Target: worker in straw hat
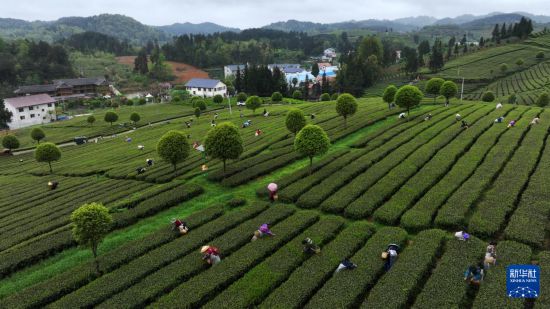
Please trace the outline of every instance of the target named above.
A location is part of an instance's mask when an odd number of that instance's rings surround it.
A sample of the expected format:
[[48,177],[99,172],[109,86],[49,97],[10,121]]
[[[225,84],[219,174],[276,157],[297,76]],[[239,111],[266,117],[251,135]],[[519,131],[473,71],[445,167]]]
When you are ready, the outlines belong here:
[[202,246],[201,251],[202,255],[203,253],[202,259],[206,261],[207,263],[211,265],[215,265],[221,261],[220,254],[220,252],[218,248],[210,245],[209,245]]

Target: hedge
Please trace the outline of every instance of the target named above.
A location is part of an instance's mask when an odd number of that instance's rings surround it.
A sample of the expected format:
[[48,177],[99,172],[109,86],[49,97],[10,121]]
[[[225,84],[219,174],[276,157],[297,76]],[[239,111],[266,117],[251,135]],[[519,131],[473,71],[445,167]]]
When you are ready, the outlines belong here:
[[536,169],[540,156],[544,150],[544,146],[550,126],[550,117],[546,117],[539,125],[532,126],[519,147],[492,184],[491,189],[485,192],[483,199],[477,206],[475,211],[472,216],[469,223],[468,231],[475,234],[489,237],[493,236],[503,228],[510,213],[514,211],[518,200],[524,189],[528,183],[531,175]]
[[394,265],[377,283],[370,292],[367,298],[360,307],[363,308],[403,308],[410,305],[413,296],[417,294],[425,280],[430,274],[430,270],[434,265],[441,252],[445,235],[445,232],[441,230],[426,230],[419,233],[398,258]]
[[250,270],[240,279],[225,289],[217,296],[201,308],[218,308],[223,307],[244,308],[259,304],[272,290],[286,280],[291,273],[299,266],[311,256],[303,253],[301,241],[306,237],[313,235],[316,243],[324,248],[324,244],[334,238],[344,225],[344,220],[340,217],[327,217],[322,219],[316,224],[307,230],[302,237],[298,237],[277,250],[275,253]]
[[[450,196],[475,170],[485,159],[488,153],[497,142],[502,134],[506,132],[506,126],[502,125],[493,125],[490,129],[478,138],[475,144],[470,147],[466,153],[461,156],[448,172],[439,181],[429,188],[427,192],[416,202],[417,203],[401,217],[400,223],[405,229],[415,231],[421,230],[430,227],[438,209]],[[513,111],[507,116],[518,119],[521,113]]]
[[416,298],[413,308],[417,309],[430,308],[465,308],[469,303],[467,296],[469,292],[473,292],[464,281],[464,271],[471,265],[476,265],[482,260],[485,250],[487,244],[475,237],[471,237],[469,241],[466,242],[455,239],[448,240],[443,255],[429,278]]
[[235,163],[230,165],[226,170],[225,175],[222,169],[209,172],[207,178],[213,181],[220,181],[227,177],[252,167],[263,162],[277,158],[280,156],[293,152],[293,147],[284,147],[286,148],[279,149],[267,154],[260,154],[247,159],[241,160]]
[[411,205],[416,200],[442,178],[452,167],[459,158],[468,151],[470,147],[476,143],[478,138],[492,126],[494,117],[501,114],[501,111],[495,111],[479,119],[467,117],[467,121],[473,124],[472,128],[458,132],[449,132],[447,137],[441,136],[435,138],[408,158],[400,165],[393,169],[387,176],[390,180],[396,178],[391,176],[400,175],[403,180],[392,183],[383,179],[371,189],[381,186],[382,192],[395,191],[392,195],[383,196],[377,200],[386,202],[374,212],[374,219],[390,224],[395,224],[401,216]]
[[505,238],[525,243],[540,248],[544,246],[546,225],[550,214],[550,192],[548,191],[547,172],[550,168],[550,148],[547,137],[546,145],[537,168],[530,179],[527,187],[523,193],[517,209],[511,217],[505,230]]
[[[441,227],[452,229],[463,227],[466,223],[466,217],[471,208],[479,198],[484,190],[490,185],[492,180],[498,173],[519,146],[528,129],[528,121],[522,121],[517,124],[515,128],[508,130],[503,134],[497,143],[486,156],[489,160],[485,160],[475,171],[449,198],[439,211],[435,219],[435,225]],[[529,110],[523,118],[529,119],[539,114],[538,110]]]
[[[72,237],[70,226],[65,226],[57,230],[34,238],[30,241],[0,254],[0,277],[4,277],[21,268],[29,266],[42,259],[66,248],[76,245]],[[166,190],[170,190],[167,195],[173,194],[176,200],[187,200],[200,193],[202,189],[194,185],[188,188],[185,186],[183,190],[172,185],[164,186],[159,190],[153,190],[145,192],[137,198],[132,198],[115,203],[112,207],[135,207],[144,198],[156,198],[157,194]],[[124,215],[127,223],[133,222],[128,215],[140,215],[141,211],[133,211]],[[124,227],[123,222],[115,223],[117,227]],[[152,205],[151,200],[143,205]],[[114,217],[122,216],[122,213],[118,213]],[[156,205],[161,206],[162,204]],[[181,184],[176,185],[181,186]]]
[[322,254],[314,256],[305,262],[291,274],[289,278],[280,286],[270,293],[268,297],[258,306],[261,308],[302,308],[312,295],[318,289],[333,275],[336,268],[344,257],[351,257],[356,251],[362,247],[365,243],[374,233],[373,226],[366,222],[354,222],[340,233],[335,240],[323,247]]
[[[158,270],[168,266],[173,262],[197,250],[202,245],[225,233],[246,220],[252,220],[257,226],[259,219],[271,220],[275,223],[291,215],[294,211],[289,209],[278,207],[271,208],[261,214],[259,218],[249,219],[259,212],[251,207],[246,211],[232,212],[213,221],[198,229],[192,231],[184,237],[180,237],[167,244],[150,251],[113,271],[99,278],[87,285],[61,298],[51,305],[55,307],[68,308],[96,305],[110,297],[127,289]],[[252,223],[250,222],[246,226],[252,229]]]
[[263,162],[254,166],[249,167],[231,176],[226,178],[222,181],[222,185],[232,187],[247,183],[247,182],[256,178],[263,175],[268,174],[279,168],[283,167],[303,157],[299,153],[295,152],[291,152]]
[[[283,197],[283,192],[286,192],[291,187],[295,187],[293,184],[309,176],[309,169],[305,168],[302,168],[276,181],[280,189],[278,194],[280,200],[288,201],[288,199]],[[331,154],[326,155],[320,160],[314,163],[312,168],[313,172],[315,172],[339,158],[345,158],[344,156],[349,152],[348,148],[342,150],[338,150]],[[262,197],[266,197],[270,194],[267,189],[267,184],[256,191],[257,196]]]
[[[278,225],[274,226],[272,230],[277,236],[266,239],[262,239],[262,241],[250,242],[235,253],[223,259],[221,263],[209,269],[185,282],[174,289],[168,294],[160,298],[157,302],[152,304],[151,308],[166,308],[171,306],[181,308],[196,308],[204,304],[207,300],[221,291],[234,281],[245,274],[248,270],[256,265],[262,260],[278,248],[295,238],[297,245],[302,241],[304,237],[311,235],[307,232],[301,233],[319,219],[317,214],[313,212],[300,212]],[[323,237],[316,240],[323,243]],[[197,260],[200,253],[196,253]],[[333,236],[331,232],[329,238]]]
[[293,183],[285,187],[281,185],[282,189],[278,193],[279,197],[282,201],[291,202],[291,203],[296,201],[298,197],[308,190],[332,175],[344,167],[344,166],[357,159],[365,153],[362,151],[352,151],[339,158],[335,158],[329,163],[323,165],[315,170],[315,164],[311,176],[307,168],[302,169],[300,174],[304,174],[302,178],[297,180]]
[[541,271],[540,275],[540,287],[541,289],[539,297],[535,303],[535,308],[550,308],[550,251],[544,251],[539,253],[538,260]]
[[[24,289],[16,294],[9,296],[1,301],[5,303],[11,308],[19,308],[40,307],[63,296],[95,279],[97,275],[94,270],[94,266],[93,262],[87,262],[72,269],[47,280]],[[179,236],[170,229],[166,227],[143,238],[131,241],[115,250],[112,251],[98,257],[101,271],[107,273],[134,259],[139,257],[147,252],[172,241]],[[200,231],[209,228],[205,224],[221,216],[224,209],[220,206],[214,206],[187,217],[185,220],[192,229]],[[266,209],[266,205],[262,205],[248,211],[243,211],[251,217],[262,210]],[[234,216],[234,220],[239,219]]]
[[379,126],[376,130],[369,132],[363,136],[350,146],[356,148],[361,148],[369,145],[371,141],[381,135],[386,134],[386,139],[391,139],[391,134],[395,135],[399,134],[408,129],[424,121],[423,115],[430,113],[435,116],[447,110],[439,106],[429,106],[421,110],[413,111],[409,116],[407,121],[403,121],[395,117],[389,119],[385,119],[384,123]]
[[[395,190],[394,184],[399,184],[407,174],[399,175],[399,173],[414,173],[422,166],[422,162],[429,159],[434,153],[449,142],[463,130],[458,130],[453,114],[448,116],[447,121],[441,121],[427,130],[419,134],[407,144],[388,154],[385,158],[357,177],[348,185],[325,201],[322,206],[325,211],[340,212],[345,209],[345,215],[354,218],[362,218],[371,214],[385,198],[389,194]],[[474,108],[474,118],[478,116],[477,108]]]
[[506,288],[506,266],[513,264],[526,264],[530,263],[532,252],[528,246],[511,241],[504,241],[497,244],[497,265],[491,268],[485,275],[485,277],[480,286],[478,294],[474,301],[472,308],[524,308],[523,299],[515,299],[507,297]]
[[433,119],[433,122],[426,122],[417,126],[406,132],[397,136],[381,146],[345,166],[337,173],[328,178],[323,178],[319,185],[313,188],[301,196],[297,201],[298,206],[306,208],[313,208],[318,206],[327,198],[358,175],[362,173],[378,161],[382,160],[390,153],[404,144],[412,140],[420,133],[429,129],[447,116],[454,114],[455,110],[453,109],[438,119]]
[[[106,308],[115,307],[142,307],[146,304],[150,303],[192,276],[205,269],[206,264],[193,252],[184,257],[176,260],[152,273],[140,281],[128,287],[104,302],[97,306]],[[245,222],[230,230],[209,242],[215,245],[221,249],[223,259],[250,241],[251,236],[251,232],[264,222],[271,222],[275,224],[291,215],[293,211],[285,207],[276,206],[260,215]]]
[[342,308],[357,307],[363,300],[367,291],[374,285],[377,280],[384,272],[384,261],[380,258],[380,254],[386,249],[388,244],[393,243],[403,245],[407,237],[407,233],[402,229],[394,227],[384,227],[377,231],[377,233],[369,239],[365,246],[349,259],[359,266],[353,271],[342,272],[326,281],[322,288],[318,291],[303,308]]

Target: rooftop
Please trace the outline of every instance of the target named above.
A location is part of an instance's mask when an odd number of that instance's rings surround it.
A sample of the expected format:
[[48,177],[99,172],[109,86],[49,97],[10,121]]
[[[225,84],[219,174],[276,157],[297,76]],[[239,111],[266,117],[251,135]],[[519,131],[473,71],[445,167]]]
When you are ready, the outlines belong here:
[[39,94],[37,95],[32,95],[12,98],[8,98],[4,100],[5,104],[11,106],[15,108],[19,108],[38,105],[45,104],[54,103],[56,102],[53,98],[46,94]]
[[95,78],[82,78],[68,79],[64,79],[54,80],[54,84],[59,85],[64,84],[72,86],[91,85],[91,84],[100,85],[106,84],[107,80],[103,77],[97,77]]
[[194,79],[189,80],[186,85],[187,87],[191,87],[210,88],[215,88],[218,83],[220,83],[220,80],[210,79],[192,78]]
[[241,64],[234,64],[232,65],[227,65],[225,66],[231,70],[231,71],[235,71],[239,68],[240,68],[244,69],[245,65]]

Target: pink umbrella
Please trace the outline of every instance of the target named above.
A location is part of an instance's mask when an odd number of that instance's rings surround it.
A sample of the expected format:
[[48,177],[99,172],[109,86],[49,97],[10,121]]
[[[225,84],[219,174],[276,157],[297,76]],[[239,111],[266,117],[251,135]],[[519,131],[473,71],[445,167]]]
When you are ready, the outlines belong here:
[[277,191],[278,187],[276,183],[270,183],[267,188],[268,188],[269,191],[273,192]]

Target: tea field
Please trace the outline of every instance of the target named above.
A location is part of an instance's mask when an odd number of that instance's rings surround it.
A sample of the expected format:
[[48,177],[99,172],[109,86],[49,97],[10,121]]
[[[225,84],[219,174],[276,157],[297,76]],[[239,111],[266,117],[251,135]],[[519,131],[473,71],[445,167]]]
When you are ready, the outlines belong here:
[[[171,114],[167,105],[160,114],[143,113],[142,122],[161,122],[79,146],[62,147],[62,158],[53,164],[53,175],[45,163],[36,163],[31,152],[0,159],[0,308],[357,308],[548,308],[550,304],[550,238],[548,233],[550,210],[547,176],[550,171],[550,112],[537,107],[505,104],[502,109],[495,109],[495,104],[456,100],[448,108],[429,100],[411,112],[408,120],[398,119],[399,109],[391,109],[378,98],[360,99],[357,113],[344,122],[335,112],[335,101],[292,104],[306,113],[308,122],[320,125],[332,141],[329,152],[310,163],[293,148],[294,136],[285,128],[285,117],[290,105],[263,105],[258,111],[217,109],[195,118],[183,108]],[[222,164],[195,151],[174,172],[171,165],[160,160],[155,147],[163,133],[177,128],[190,136],[190,142],[203,143],[215,113],[219,113],[218,123],[228,121],[238,124],[245,150],[238,160],[228,162],[226,174],[221,169]],[[114,227],[99,248],[100,275],[95,272],[91,251],[78,247],[71,236],[70,213],[84,203],[101,202],[112,211]],[[542,271],[541,296],[536,300],[509,299],[506,294],[506,265],[538,263]],[[465,284],[463,274],[468,266],[482,262],[488,241],[497,241],[498,264],[489,270],[479,289]],[[200,248],[209,243],[221,249],[222,263],[209,268],[201,259]],[[401,246],[399,258],[388,272],[380,256],[390,242]],[[302,252],[302,240],[308,236],[321,246],[321,254],[310,256]],[[170,218],[184,218],[191,230],[183,237],[171,230]],[[275,236],[250,242],[254,230],[267,221]],[[335,274],[335,269],[344,257],[359,265],[356,269]],[[279,185],[278,202],[269,203],[266,185],[273,181]],[[473,235],[467,243],[455,239],[453,233],[463,228]],[[155,165],[139,176],[135,169],[144,165],[147,158],[155,159]],[[459,114],[470,126],[464,130],[454,115]],[[47,181],[58,180],[59,188],[49,191]],[[241,122],[250,119],[253,125],[241,129]],[[507,128],[509,120],[517,120],[516,127]],[[540,117],[540,124],[530,125],[534,117]],[[506,117],[503,123],[493,122],[499,116]],[[270,112],[268,118],[261,115],[264,108]],[[255,137],[254,130],[261,129],[263,134]],[[190,128],[183,124],[194,118]]]

